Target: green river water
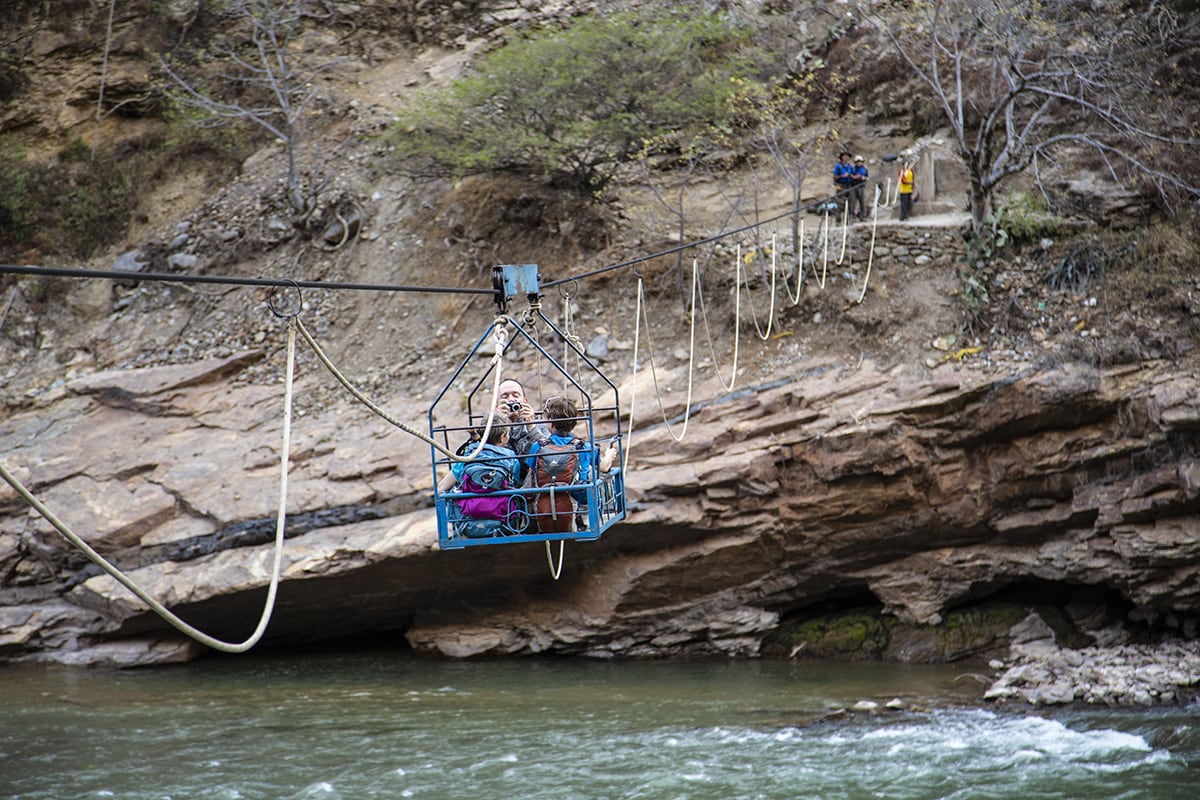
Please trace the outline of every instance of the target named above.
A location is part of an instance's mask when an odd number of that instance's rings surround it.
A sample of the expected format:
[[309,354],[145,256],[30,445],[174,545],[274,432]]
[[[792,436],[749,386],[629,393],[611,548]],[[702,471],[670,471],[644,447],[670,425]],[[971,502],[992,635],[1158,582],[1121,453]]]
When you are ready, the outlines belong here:
[[[953,667],[755,661],[719,662],[600,662],[569,659],[444,662],[373,651],[344,655],[223,657],[175,667],[125,671],[16,667],[0,668],[0,798],[119,798],[127,800],[321,800],[569,798],[676,800],[755,798],[1106,798],[1200,799],[1200,706],[1154,710],[1002,710],[981,704],[979,681]],[[880,703],[877,710],[837,712],[863,700]],[[893,697],[905,701],[905,711],[883,708]]]

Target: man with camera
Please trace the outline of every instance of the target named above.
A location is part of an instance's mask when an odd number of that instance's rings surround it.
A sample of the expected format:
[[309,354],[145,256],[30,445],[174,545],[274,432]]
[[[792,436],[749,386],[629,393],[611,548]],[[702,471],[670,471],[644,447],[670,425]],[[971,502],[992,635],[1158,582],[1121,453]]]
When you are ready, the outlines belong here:
[[497,421],[507,420],[511,425],[509,436],[509,446],[520,456],[527,455],[535,442],[544,443],[549,440],[550,432],[545,424],[536,422],[535,411],[528,401],[524,387],[517,379],[504,379],[500,384],[497,397]]

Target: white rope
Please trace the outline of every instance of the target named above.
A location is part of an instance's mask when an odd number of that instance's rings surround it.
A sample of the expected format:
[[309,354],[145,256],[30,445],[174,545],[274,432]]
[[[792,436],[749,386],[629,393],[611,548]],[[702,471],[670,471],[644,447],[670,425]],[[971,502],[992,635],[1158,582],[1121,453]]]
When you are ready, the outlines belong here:
[[[756,333],[761,340],[766,341],[769,337],[772,329],[775,306],[776,282],[775,262],[773,257],[771,262],[770,303],[765,333],[759,324],[755,306],[749,284],[749,280],[747,276],[747,295],[751,310],[752,318]],[[742,263],[741,246],[739,242],[736,249],[739,298],[740,296],[740,274]],[[758,251],[756,248],[754,256],[756,259]]]
[[803,264],[804,242],[804,221],[801,220],[799,226],[799,241],[793,243],[793,250],[797,252],[797,289],[795,294],[793,295],[788,284],[786,274],[784,280],[784,285],[792,306],[797,305],[801,299],[803,286]]
[[735,302],[734,339],[731,378],[727,385],[721,373],[704,302],[702,283],[697,283],[697,301],[700,308],[710,352],[713,358],[714,370],[722,387],[728,392],[733,390],[736,381],[740,344],[740,258],[735,273]]
[[564,562],[564,540],[559,539],[559,562],[557,568],[555,566],[552,553],[551,544],[550,540],[545,541],[546,552],[550,573],[554,581],[559,580]]
[[634,341],[633,346],[629,415],[626,442],[623,452],[622,465],[621,467],[623,474],[628,474],[628,464],[633,442],[634,422],[635,418],[638,359],[643,304],[644,280],[639,273],[638,278],[636,297]]
[[646,323],[648,343],[647,348],[658,405],[669,435],[677,442],[683,441],[690,419],[691,401],[693,389],[694,359],[695,308],[698,271],[697,259],[693,259],[691,301],[689,305],[690,335],[688,365],[688,381],[683,424],[678,437],[674,431],[667,415],[658,381],[653,355],[653,345],[649,342],[650,328],[645,305],[641,302],[643,285],[639,277],[639,307]]
[[[889,196],[891,189],[891,179],[890,176],[885,179],[885,183],[882,189],[882,202],[879,204],[883,207],[889,207]],[[879,192],[880,188],[877,183],[876,190],[876,198],[881,197]]]
[[494,320],[493,337],[496,350],[491,363],[495,368],[491,399],[486,425],[476,446],[467,456],[460,456],[456,454],[450,454],[446,448],[439,445],[430,438],[418,433],[418,438],[426,439],[432,441],[434,448],[460,462],[470,462],[477,458],[483,451],[489,439],[495,418],[503,361],[503,353],[508,340],[507,323],[507,318],[501,317]]
[[[822,228],[824,235],[822,265],[821,276],[817,279],[819,288],[824,289],[826,284],[827,266],[828,266],[830,241],[829,242],[830,216],[827,212],[823,215],[822,222]],[[815,272],[815,261],[814,263],[814,274]]]
[[[648,331],[649,325],[644,299],[644,278],[638,273],[638,280],[635,313],[635,325],[631,375],[630,410],[626,445],[623,450],[622,471],[627,473],[633,442],[636,401],[636,381],[639,363],[640,339],[641,326],[644,320]],[[660,410],[663,415],[668,432],[675,441],[681,441],[686,430],[690,412],[690,401],[692,388],[691,375],[692,358],[689,358],[689,379],[687,405],[685,409],[683,430],[677,438],[666,417],[657,383],[657,377],[653,359],[652,346],[648,344],[650,363]],[[691,321],[692,328],[691,335],[692,346],[694,352],[694,312]],[[698,274],[697,262],[693,260],[693,278]],[[696,290],[695,280],[693,284],[693,294]]]
[[775,310],[775,305],[777,289],[777,278],[776,243],[774,234],[772,234],[771,255],[770,267],[771,275],[771,282],[770,305],[766,332],[759,337],[764,341],[769,338],[772,328]]
[[541,299],[533,299],[525,316],[525,323],[532,331],[531,337],[535,345],[535,364],[534,371],[537,381],[537,397],[546,398],[543,381],[544,376],[543,349],[540,339],[540,332],[536,324],[537,317],[541,315]]
[[[564,293],[563,298],[564,302],[563,311],[563,333],[565,344],[563,358],[563,365],[569,368],[569,359],[573,354],[575,357],[575,369],[573,373],[578,379],[582,371],[582,365],[578,353],[582,348],[580,339],[572,333],[572,320],[571,297]],[[567,396],[572,388],[566,370],[563,370],[561,396]],[[578,350],[575,350],[569,346],[572,342]]]
[[874,200],[871,237],[869,249],[866,274],[864,278],[863,286],[857,301],[858,305],[862,303],[866,292],[872,268],[878,220],[878,202],[880,190],[877,184],[876,188]]
[[288,325],[287,362],[281,455],[281,476],[273,560],[268,592],[259,622],[254,632],[242,643],[230,643],[213,637],[188,624],[160,603],[134,581],[96,551],[53,514],[48,508],[39,501],[0,463],[0,475],[44,518],[58,531],[112,577],[128,589],[161,617],[178,630],[202,644],[224,652],[241,653],[250,649],[262,638],[274,610],[280,574],[286,515],[287,478],[288,474],[295,352],[295,325]]
[[848,219],[848,210],[851,203],[848,201],[845,205],[843,210],[842,231],[842,239],[840,253],[835,263],[840,266],[842,264],[846,254],[849,230]]

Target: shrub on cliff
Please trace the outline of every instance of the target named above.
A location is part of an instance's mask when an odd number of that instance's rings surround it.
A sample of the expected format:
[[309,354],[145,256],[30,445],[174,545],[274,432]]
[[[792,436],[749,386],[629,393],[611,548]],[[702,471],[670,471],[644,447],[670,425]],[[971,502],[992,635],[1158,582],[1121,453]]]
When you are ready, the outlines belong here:
[[60,224],[67,238],[67,246],[73,254],[86,256],[120,239],[127,229],[135,198],[134,170],[111,152],[101,151],[93,158],[86,158],[86,148],[81,141],[77,140],[60,153],[60,159],[69,173],[72,190],[62,202]]
[[30,195],[30,170],[22,150],[7,140],[0,140],[0,182],[6,189],[0,197],[0,245],[24,240],[36,218]]
[[741,89],[740,78],[750,71],[739,52],[744,33],[727,17],[660,9],[584,18],[565,30],[536,33],[510,43],[484,59],[473,74],[454,83],[451,89],[427,96],[399,122],[394,139],[401,170],[417,177],[455,177],[497,171],[548,178],[552,184],[599,197],[624,164],[647,155],[647,144],[662,148],[674,138],[728,122],[730,101]]

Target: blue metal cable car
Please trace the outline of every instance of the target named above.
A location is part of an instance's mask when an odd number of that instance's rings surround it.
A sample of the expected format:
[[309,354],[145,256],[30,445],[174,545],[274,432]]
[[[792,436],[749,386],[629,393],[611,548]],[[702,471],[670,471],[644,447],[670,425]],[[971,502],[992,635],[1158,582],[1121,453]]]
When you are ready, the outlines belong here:
[[[623,451],[618,389],[578,346],[576,342],[541,313],[538,265],[499,265],[492,271],[499,313],[435,398],[428,415],[430,436],[444,448],[465,458],[480,449],[472,460],[463,462],[431,448],[439,542],[441,549],[457,549],[470,546],[540,541],[593,541],[626,516],[625,492],[621,467]],[[550,460],[563,461],[563,451],[544,446],[536,454],[521,456],[517,476],[512,473],[512,452],[489,447],[479,448],[479,439],[496,399],[491,394],[498,362],[490,358],[484,343],[499,342],[500,358],[516,346],[533,348],[548,371],[562,380],[564,391],[576,405],[572,438],[577,462],[590,462],[590,469],[577,471],[559,481],[540,485],[534,476],[545,475]],[[571,374],[530,331],[543,325],[552,341],[562,346],[562,352],[577,357],[579,374]],[[508,314],[508,301],[525,294],[531,306],[522,320]],[[463,417],[455,387],[471,382],[465,398],[465,419],[454,425],[438,422],[439,417]],[[613,466],[607,473],[600,470],[600,443],[610,444],[617,450]],[[443,491],[439,481],[458,460],[461,476],[454,488]],[[492,423],[493,429],[522,427],[497,413]],[[535,424],[548,426],[544,410],[536,412]],[[498,325],[510,330],[508,337],[495,338]],[[599,405],[611,392],[612,404]],[[603,435],[597,432],[598,423],[605,428]],[[589,387],[601,387],[597,395]]]

